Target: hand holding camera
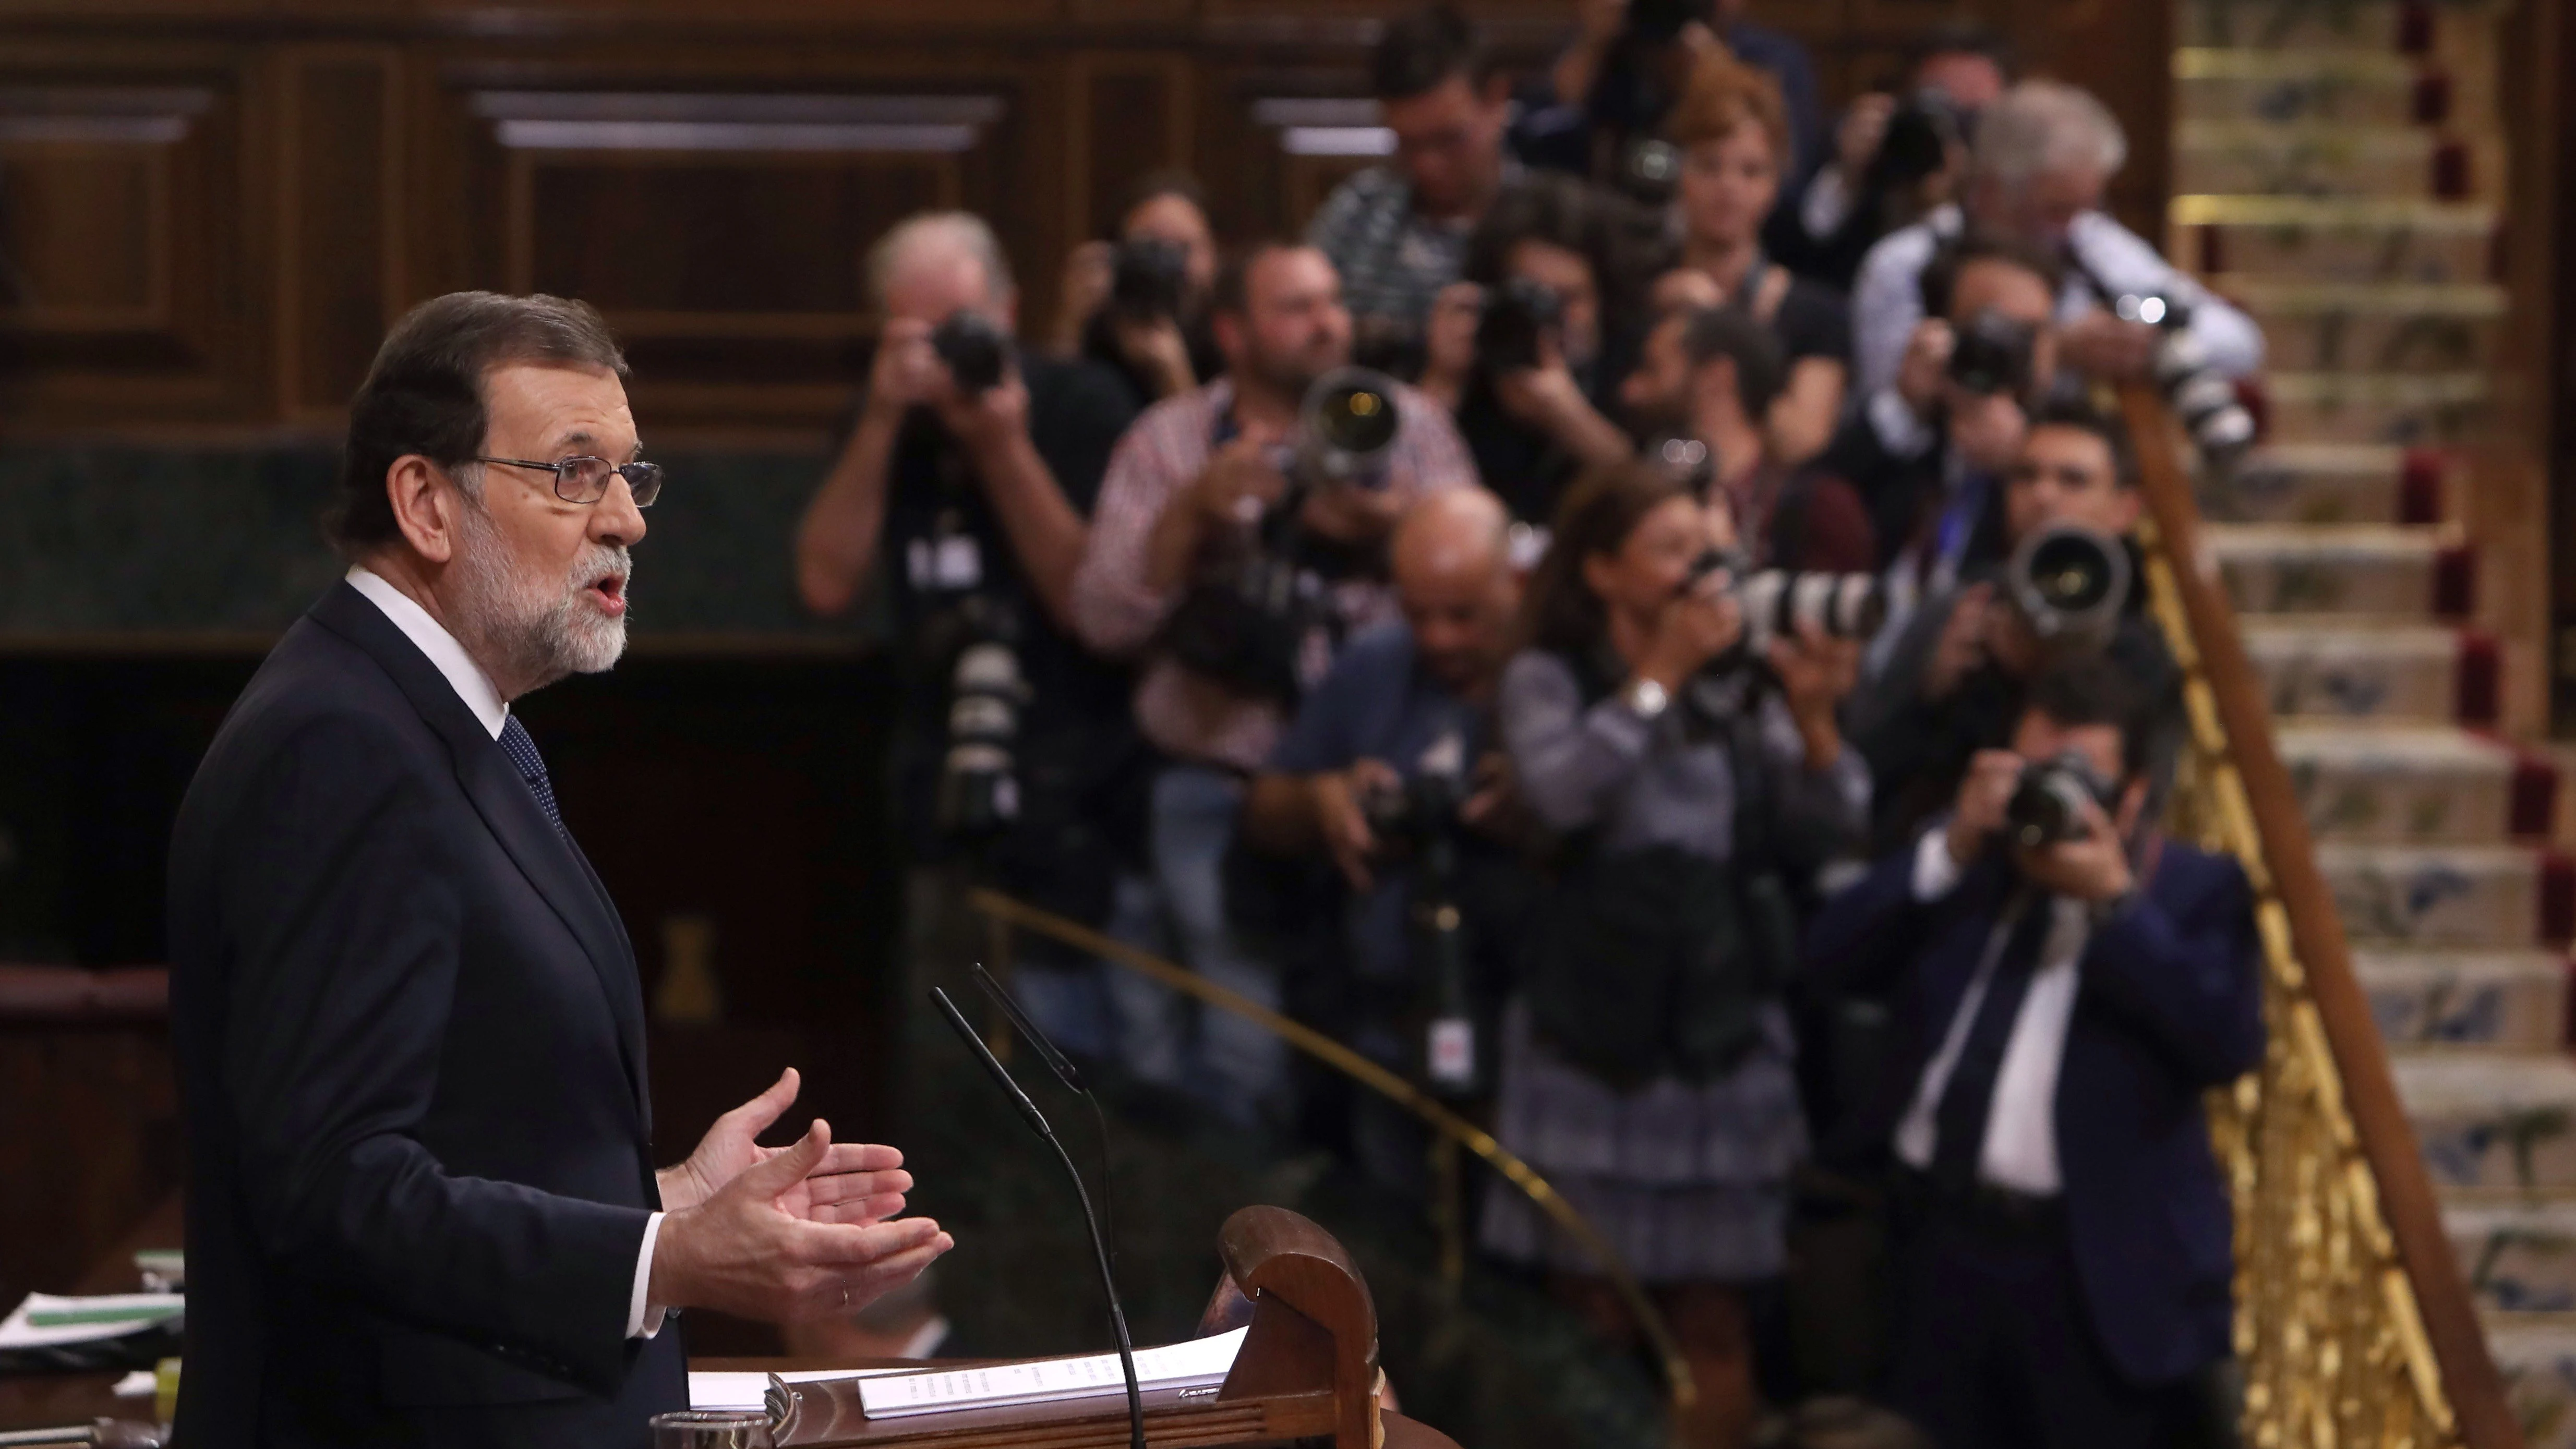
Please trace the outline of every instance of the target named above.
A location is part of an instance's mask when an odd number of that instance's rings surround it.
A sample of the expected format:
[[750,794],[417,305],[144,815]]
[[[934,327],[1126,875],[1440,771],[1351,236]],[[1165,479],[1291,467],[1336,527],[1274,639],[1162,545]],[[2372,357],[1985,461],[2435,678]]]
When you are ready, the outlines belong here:
[[1368,803],[1372,797],[1403,790],[1403,782],[1397,772],[1383,761],[1360,758],[1346,770],[1313,776],[1311,787],[1317,826],[1328,853],[1354,890],[1365,892],[1373,888],[1372,862],[1380,844],[1370,823]]
[[2114,900],[2135,885],[2124,842],[2109,813],[2119,786],[2101,779],[2079,754],[2034,763],[2011,751],[1987,750],[1973,756],[1946,831],[1946,845],[1953,861],[1962,867],[1972,864],[1992,839],[2007,839],[2023,877],[2043,890],[2091,902]]
[[1418,387],[1454,410],[1478,361],[1477,341],[1484,302],[1484,288],[1472,282],[1457,282],[1444,287],[1437,295],[1425,331],[1425,367]]
[[1796,633],[1774,639],[1765,658],[1779,680],[1784,700],[1800,732],[1810,770],[1831,766],[1842,750],[1837,708],[1857,683],[1864,641],[1856,637],[1833,635],[1815,621],[1803,621]]
[[1701,671],[1703,667],[1735,646],[1744,633],[1744,612],[1725,570],[1702,572],[1663,606],[1654,635],[1637,672],[1672,690]]
[[881,329],[867,385],[866,408],[888,422],[915,407],[927,405],[946,385],[945,371],[931,345],[932,324],[913,318],[888,319]]
[[1901,400],[1917,415],[1928,417],[1944,395],[1949,365],[1957,336],[1947,321],[1936,317],[1918,323],[1907,343],[1895,377],[1895,388]]
[[2116,382],[2142,379],[2150,376],[2165,335],[2158,327],[2137,320],[2125,320],[2109,311],[2095,309],[2065,326],[2060,335],[2060,347],[2067,364],[2089,377]]

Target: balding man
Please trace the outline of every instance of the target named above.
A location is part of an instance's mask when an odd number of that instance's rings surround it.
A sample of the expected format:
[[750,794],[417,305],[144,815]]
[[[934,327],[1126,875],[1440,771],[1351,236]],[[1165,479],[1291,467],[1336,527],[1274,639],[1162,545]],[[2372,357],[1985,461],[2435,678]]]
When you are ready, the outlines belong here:
[[[1135,413],[1126,386],[1099,364],[1027,353],[1007,360],[999,384],[979,391],[960,384],[934,339],[945,323],[975,321],[1006,338],[1015,331],[1018,297],[994,233],[979,217],[954,211],[919,214],[895,225],[869,252],[863,272],[882,330],[841,451],[806,513],[796,543],[800,595],[815,614],[844,615],[881,574],[892,605],[903,672],[894,743],[896,836],[907,853],[908,1001],[971,958],[983,935],[964,907],[965,888],[982,882],[1090,925],[1105,920],[1117,859],[1142,854],[1139,840],[1115,837],[1115,823],[1141,818],[1142,772],[1125,671],[1096,659],[1066,631],[1067,597],[1110,452]],[[1015,984],[1048,1032],[1076,1051],[1104,1050],[1097,966],[1032,937]],[[950,721],[961,660],[995,642],[1013,654],[1025,695],[1001,753],[953,749]]]
[[[1391,542],[1391,565],[1402,616],[1353,640],[1299,709],[1247,797],[1243,826],[1247,843],[1266,856],[1324,867],[1307,873],[1303,902],[1320,908],[1279,914],[1334,924],[1290,956],[1297,981],[1290,998],[1343,1040],[1390,1068],[1420,1072],[1427,1044],[1406,1037],[1398,1024],[1422,1015],[1440,989],[1408,929],[1418,885],[1419,830],[1446,830],[1459,846],[1457,880],[1448,884],[1467,912],[1471,1006],[1500,975],[1479,965],[1508,936],[1480,904],[1516,894],[1496,881],[1518,870],[1518,855],[1499,838],[1512,811],[1492,732],[1491,707],[1502,666],[1510,654],[1520,589],[1509,559],[1507,511],[1492,494],[1475,487],[1431,495],[1407,510]],[[1354,1148],[1371,1174],[1392,1185],[1418,1187],[1423,1165],[1420,1135],[1399,1113],[1379,1114],[1362,1102],[1353,1121]],[[1413,780],[1441,775],[1464,802],[1453,820],[1409,820],[1397,830],[1415,841],[1388,839],[1370,820],[1400,818]]]

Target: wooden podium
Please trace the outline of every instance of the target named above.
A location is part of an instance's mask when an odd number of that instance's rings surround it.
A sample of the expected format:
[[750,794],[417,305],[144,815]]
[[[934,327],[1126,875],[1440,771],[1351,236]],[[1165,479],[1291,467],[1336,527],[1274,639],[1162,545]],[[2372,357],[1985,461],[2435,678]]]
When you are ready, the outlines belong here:
[[[1285,1209],[1257,1206],[1238,1210],[1223,1226],[1218,1247],[1225,1269],[1200,1332],[1250,1329],[1224,1384],[1216,1389],[1148,1391],[1143,1400],[1147,1442],[1156,1449],[1248,1445],[1307,1440],[1343,1449],[1457,1449],[1444,1435],[1380,1409],[1375,1309],[1366,1284],[1340,1244],[1312,1221]],[[940,1449],[1127,1449],[1131,1422],[1124,1395],[1008,1408],[982,1409],[873,1421],[862,1417],[855,1379],[788,1383],[773,1377],[769,1398],[779,1446],[917,1446]]]

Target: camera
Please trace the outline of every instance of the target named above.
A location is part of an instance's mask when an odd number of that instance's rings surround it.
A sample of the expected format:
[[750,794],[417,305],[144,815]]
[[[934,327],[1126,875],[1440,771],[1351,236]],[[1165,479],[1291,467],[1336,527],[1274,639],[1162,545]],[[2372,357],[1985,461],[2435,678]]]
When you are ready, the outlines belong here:
[[1681,148],[1657,136],[1633,137],[1620,150],[1612,183],[1619,192],[1645,208],[1660,208],[1671,201],[1677,190],[1684,159]]
[[929,338],[932,349],[949,371],[959,392],[972,396],[988,391],[1000,384],[1007,370],[1012,345],[999,326],[979,313],[961,308],[939,323]]
[[1972,133],[1973,115],[1936,87],[1923,87],[1906,96],[1890,115],[1878,149],[1864,172],[1862,189],[1881,194],[1908,189],[1945,169],[1955,149],[1965,147]]
[[2163,333],[2152,362],[2152,375],[2206,460],[2219,468],[2231,464],[2254,440],[2257,429],[2253,417],[2238,399],[2234,385],[2211,368],[2200,340],[2188,331],[2192,314],[2187,301],[2157,294],[2124,294],[2113,301],[2113,312],[2123,320],[2156,326]]
[[1709,0],[1633,0],[1628,9],[1627,34],[1634,41],[1650,45],[1670,43],[1691,23],[1712,24],[1714,8]]
[[1888,606],[1881,580],[1874,574],[1744,568],[1742,558],[1711,548],[1695,559],[1681,591],[1688,593],[1709,575],[1723,568],[1732,571],[1732,589],[1743,615],[1743,650],[1755,658],[1764,655],[1774,640],[1812,631],[1829,638],[1862,639],[1873,637],[1886,621]]
[[1948,378],[1963,390],[1979,396],[2026,395],[2031,385],[2036,327],[1988,308],[1980,310],[1958,330],[1947,368]]
[[2104,781],[2080,753],[2068,752],[2026,768],[2005,808],[2006,830],[2014,843],[2028,850],[2084,838],[2086,802],[2108,811],[2117,795],[2117,784]]
[[1480,314],[1475,340],[1478,363],[1493,375],[1537,368],[1541,364],[1544,340],[1549,331],[1562,325],[1563,300],[1555,290],[1530,278],[1511,277],[1487,291]]
[[1023,674],[1012,631],[978,611],[968,611],[974,637],[959,651],[951,672],[948,743],[937,799],[937,817],[943,830],[964,838],[990,837],[1011,825],[1020,815],[1020,798],[1016,753],[1021,714],[1034,695]]
[[1418,854],[1435,855],[1435,847],[1447,841],[1467,796],[1464,778],[1456,771],[1427,771],[1405,776],[1398,785],[1368,791],[1358,803],[1371,832],[1388,846],[1407,848]]
[[1147,236],[1118,242],[1113,253],[1109,301],[1112,311],[1132,319],[1178,318],[1183,310],[1187,294],[1188,249],[1177,243]]
[[2004,593],[2043,646],[2062,652],[2094,652],[2108,645],[2124,612],[2132,585],[2132,563],[2126,546],[2118,539],[2078,525],[2058,524],[2042,529],[2022,542],[2006,565]]
[[1369,369],[1345,367],[1326,374],[1310,387],[1301,407],[1302,435],[1296,458],[1298,484],[1350,483],[1373,487],[1382,482],[1385,456],[1395,441],[1401,424],[1394,379]]

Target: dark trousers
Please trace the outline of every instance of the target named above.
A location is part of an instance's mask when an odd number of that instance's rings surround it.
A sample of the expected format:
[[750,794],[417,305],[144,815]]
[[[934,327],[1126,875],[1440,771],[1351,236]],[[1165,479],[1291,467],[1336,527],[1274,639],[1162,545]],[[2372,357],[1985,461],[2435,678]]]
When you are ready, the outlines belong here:
[[1914,1181],[1899,1188],[1896,1322],[1885,1401],[1949,1449],[2142,1449],[2165,1444],[2176,1392],[2165,1386],[2142,1388],[2123,1380],[2101,1346],[2084,1302],[2061,1208],[2055,1202],[1986,1192],[1964,1199],[1933,1196]]

